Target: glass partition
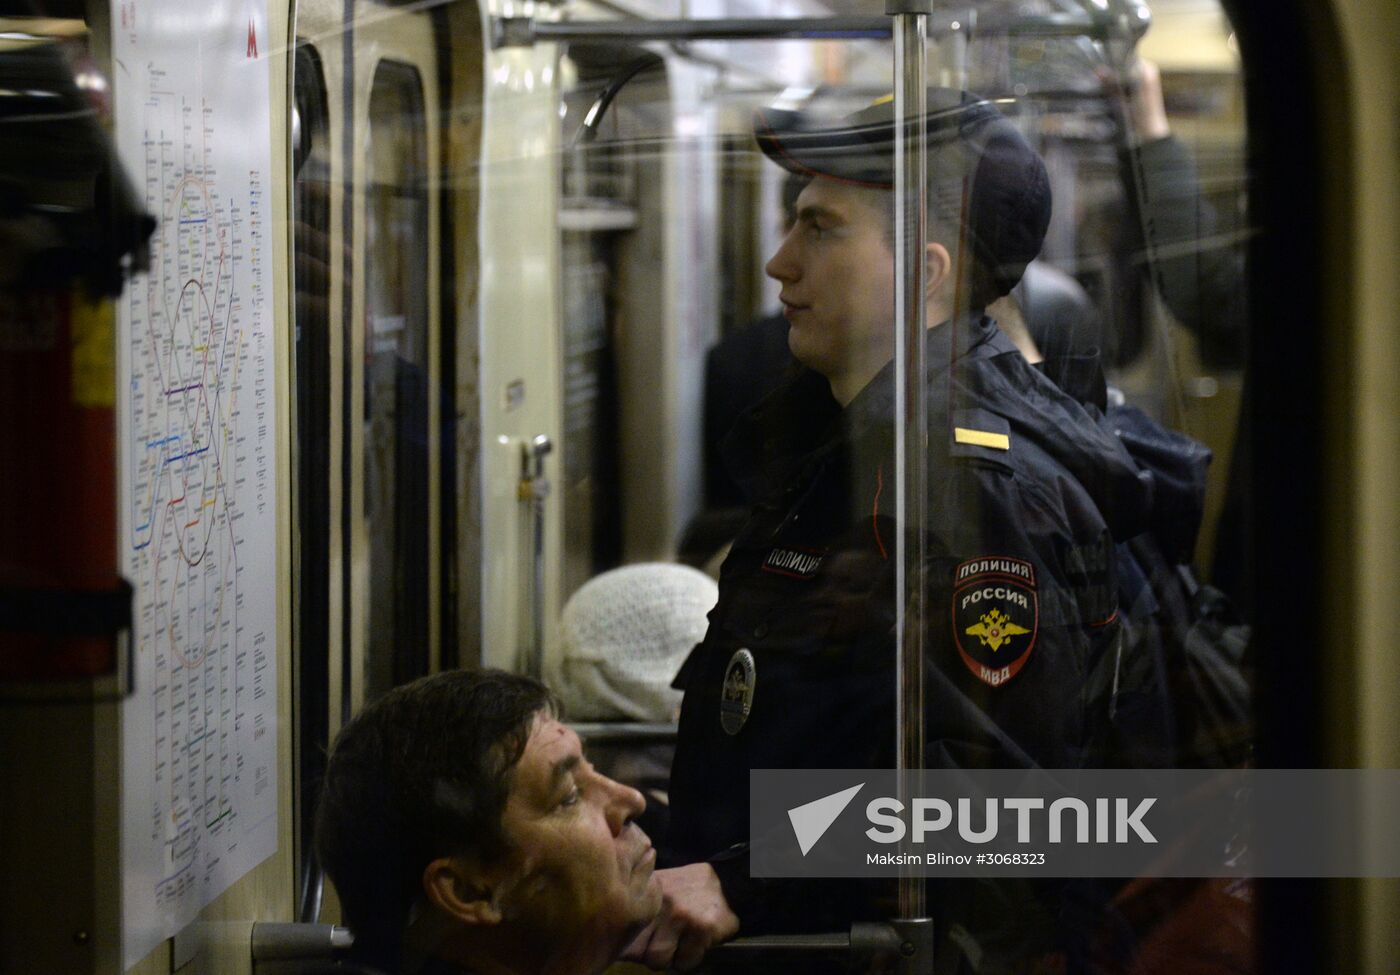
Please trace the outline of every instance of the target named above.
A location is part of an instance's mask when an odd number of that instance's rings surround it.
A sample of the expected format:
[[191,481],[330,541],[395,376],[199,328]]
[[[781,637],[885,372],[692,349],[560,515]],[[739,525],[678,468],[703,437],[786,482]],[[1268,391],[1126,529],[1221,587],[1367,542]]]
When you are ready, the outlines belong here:
[[[1249,764],[1253,742],[1247,546],[1249,467],[1237,450],[1244,383],[1246,201],[1241,71],[1223,12],[1129,8],[1130,30],[1076,6],[995,4],[929,18],[925,279],[927,362],[907,383],[925,387],[927,438],[897,451],[907,415],[897,388],[895,238],[918,223],[895,199],[892,46],[869,41],[749,42],[703,47],[723,71],[691,52],[663,58],[667,86],[639,81],[599,116],[592,114],[617,74],[564,73],[560,137],[564,473],[562,619],[550,645],[551,675],[571,712],[592,722],[666,718],[680,697],[657,697],[673,673],[684,694],[673,766],[641,767],[639,781],[665,780],[671,853],[681,862],[708,858],[747,840],[750,768],[891,768],[897,755],[895,632],[917,635],[924,661],[924,766],[930,769],[1223,768]],[[1245,881],[1108,879],[1063,884],[930,881],[929,909],[969,963],[992,971],[1093,961],[1124,972],[1177,937],[1216,938],[1233,958],[1253,953],[1251,890]],[[833,929],[893,911],[892,889],[833,884],[770,890],[759,926]],[[718,587],[699,610],[671,590],[658,611],[643,564],[660,559],[709,573]],[[628,202],[580,229],[581,178],[625,184]],[[608,498],[623,540],[648,531],[654,544],[598,559],[598,499]],[[601,442],[618,486],[579,503],[579,449],[595,457]],[[922,533],[898,509],[911,466],[920,469],[928,508]],[[651,426],[629,426],[622,416],[641,387]],[[627,482],[650,479],[652,507],[630,506]],[[912,552],[905,591],[894,568],[902,544]],[[629,126],[649,97],[654,128]],[[613,570],[620,563],[638,571],[628,590]],[[698,456],[701,492],[684,480]],[[648,202],[640,172],[663,188]]]

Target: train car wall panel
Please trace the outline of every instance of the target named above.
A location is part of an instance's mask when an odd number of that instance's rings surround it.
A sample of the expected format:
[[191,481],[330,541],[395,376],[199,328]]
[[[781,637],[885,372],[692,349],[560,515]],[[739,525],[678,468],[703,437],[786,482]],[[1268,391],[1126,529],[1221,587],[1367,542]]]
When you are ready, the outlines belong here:
[[719,207],[720,164],[714,149],[714,133],[719,131],[719,112],[709,98],[718,81],[713,69],[685,64],[673,73],[673,87],[685,106],[676,119],[677,152],[673,199],[694,201],[680,208],[682,217],[671,226],[672,272],[681,277],[671,288],[680,304],[679,328],[674,331],[675,354],[673,442],[685,448],[678,451],[672,485],[673,500],[668,557],[674,559],[682,532],[703,504],[703,428],[704,370],[707,350],[718,340],[720,285],[719,246],[712,216]]
[[[1346,53],[1345,86],[1330,73],[1318,81],[1329,104],[1345,94],[1348,111],[1334,113],[1335,123],[1346,126],[1347,137],[1328,140],[1333,156],[1323,181],[1340,194],[1328,232],[1330,303],[1337,309],[1330,339],[1352,363],[1351,382],[1340,384],[1334,409],[1335,437],[1349,452],[1335,472],[1340,507],[1356,520],[1346,532],[1336,532],[1335,553],[1355,585],[1329,584],[1329,618],[1351,621],[1322,652],[1340,683],[1332,727],[1339,730],[1337,767],[1400,768],[1400,715],[1395,706],[1395,691],[1400,685],[1400,658],[1385,628],[1400,601],[1400,577],[1394,560],[1400,549],[1400,511],[1394,492],[1400,477],[1400,361],[1400,280],[1394,271],[1400,262],[1400,7],[1389,0],[1342,0],[1331,5]],[[1333,936],[1359,969],[1372,972],[1394,971],[1400,962],[1400,880],[1364,879],[1334,909]],[[1393,823],[1376,823],[1376,829],[1393,830]]]
[[274,282],[274,262],[286,252],[277,238],[285,212],[285,184],[273,166],[271,86],[286,13],[265,3],[210,7],[197,25],[179,5],[159,0],[117,0],[112,11],[118,147],[147,207],[160,218],[149,274],[134,280],[119,305],[120,541],[127,573],[136,586],[136,689],[122,713],[122,968],[131,968],[277,849],[287,769],[278,734],[279,703],[284,699],[285,608],[279,596],[279,514],[284,504],[285,437],[280,425],[287,377],[276,326],[285,291]]
[[[4,768],[5,787],[0,793],[0,861],[5,865],[0,888],[0,972],[92,972],[114,969],[115,932],[102,926],[98,916],[107,900],[96,884],[102,846],[96,831],[102,821],[95,810],[91,788],[94,781],[93,722],[90,707],[44,703],[0,706],[0,762]],[[62,779],[55,779],[55,770],[62,770]]]
[[[479,299],[482,527],[482,663],[517,670],[532,638],[530,589],[534,575],[529,504],[520,500],[521,449],[539,434],[558,444],[560,438],[562,382],[557,322],[559,317],[557,210],[558,93],[556,87],[556,46],[542,43],[532,48],[505,48],[488,51],[485,58],[478,251],[481,259]],[[544,500],[544,621],[555,621],[559,615],[560,493],[555,491]],[[489,16],[505,13],[500,3],[482,7],[483,30],[489,31]],[[545,477],[556,476],[558,453],[545,458]],[[551,640],[552,625],[545,624],[546,646]]]
[[[680,147],[673,142],[676,111],[682,107],[672,80],[680,64],[673,58],[666,62],[666,80],[641,94],[635,113],[647,112],[649,120],[629,119],[628,92],[625,88],[615,107],[623,153],[634,155],[634,190],[637,226],[621,239],[616,262],[618,304],[614,334],[618,395],[619,482],[623,562],[664,561],[674,557],[676,458],[692,444],[677,438],[674,395],[677,360],[676,340],[689,309],[674,288],[687,281],[687,269],[677,267],[677,227],[685,222],[691,203],[677,193],[681,172]],[[663,136],[667,150],[658,154],[644,150],[645,138]]]
[[453,325],[453,363],[444,362],[448,382],[454,383],[454,466],[449,473],[456,493],[456,549],[448,585],[455,599],[456,662],[465,667],[480,662],[482,617],[481,597],[482,561],[481,457],[483,445],[480,409],[481,400],[479,331],[478,170],[484,121],[482,112],[483,56],[480,14],[475,3],[458,2],[445,9],[450,52],[447,67],[452,105],[449,123],[445,128],[447,194],[445,201],[453,231],[449,242],[454,263],[444,273],[444,282],[454,303],[445,319]]

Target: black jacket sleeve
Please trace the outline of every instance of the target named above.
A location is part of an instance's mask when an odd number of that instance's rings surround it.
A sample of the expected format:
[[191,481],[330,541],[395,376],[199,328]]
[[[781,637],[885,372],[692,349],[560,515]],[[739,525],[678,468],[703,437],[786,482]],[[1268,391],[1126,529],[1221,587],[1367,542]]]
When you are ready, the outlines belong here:
[[1203,359],[1214,366],[1238,366],[1243,363],[1247,316],[1244,235],[1230,214],[1219,212],[1204,193],[1196,161],[1184,144],[1171,135],[1122,152],[1123,178],[1135,215],[1130,228],[1144,252],[1151,280],[1175,317],[1200,338]]

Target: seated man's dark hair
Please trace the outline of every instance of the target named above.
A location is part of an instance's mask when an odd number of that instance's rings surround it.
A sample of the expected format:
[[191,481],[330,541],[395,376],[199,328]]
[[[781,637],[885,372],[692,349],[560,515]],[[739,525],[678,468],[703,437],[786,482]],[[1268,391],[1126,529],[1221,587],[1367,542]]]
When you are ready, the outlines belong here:
[[404,928],[422,889],[422,873],[431,860],[445,856],[470,856],[486,867],[497,862],[508,850],[501,823],[512,771],[524,752],[537,713],[554,713],[555,703],[545,687],[531,678],[493,670],[445,672],[396,688],[368,706],[339,733],[331,751],[316,816],[315,843],[318,857],[337,889],[346,922],[355,933],[357,957],[389,968],[397,965]]

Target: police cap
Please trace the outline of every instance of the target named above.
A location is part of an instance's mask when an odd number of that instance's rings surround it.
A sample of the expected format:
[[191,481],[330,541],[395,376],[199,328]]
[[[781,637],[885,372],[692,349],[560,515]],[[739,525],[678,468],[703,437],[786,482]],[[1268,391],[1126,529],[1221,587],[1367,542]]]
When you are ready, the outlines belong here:
[[[967,234],[975,256],[987,272],[998,295],[1010,291],[1041,248],[1051,212],[1049,180],[1043,161],[1015,128],[987,99],[956,89],[930,88],[927,94],[927,137],[930,154],[930,171],[940,179],[968,180]],[[810,177],[821,176],[859,186],[893,190],[897,149],[893,98],[886,98],[833,124],[806,112],[764,108],[755,112],[754,129],[758,145],[769,158],[793,173]]]

